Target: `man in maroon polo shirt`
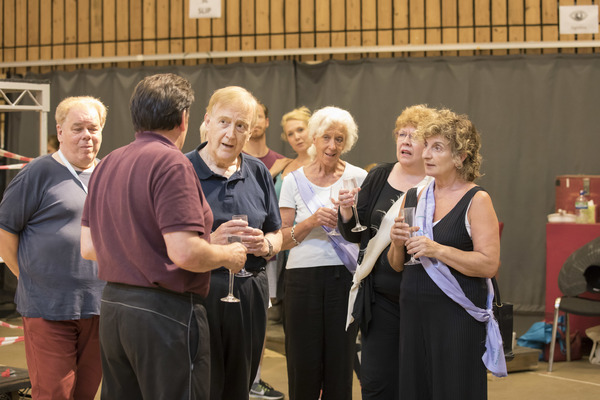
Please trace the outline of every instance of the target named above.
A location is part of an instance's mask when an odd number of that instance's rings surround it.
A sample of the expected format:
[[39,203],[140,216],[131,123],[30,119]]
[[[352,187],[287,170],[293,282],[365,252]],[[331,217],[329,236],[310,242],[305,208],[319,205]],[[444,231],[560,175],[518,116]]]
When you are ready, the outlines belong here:
[[103,399],[132,398],[209,399],[210,365],[209,331],[203,300],[208,294],[210,270],[223,266],[235,272],[240,271],[246,260],[246,249],[242,244],[212,245],[210,239],[213,216],[192,165],[181,151],[187,133],[190,107],[194,99],[193,91],[188,81],[174,74],[158,74],[143,79],[136,87],[130,101],[130,108],[136,135],[135,141],[110,153],[97,167],[91,179],[82,219],[82,254],[85,258],[98,260],[100,278],[108,282],[102,297],[100,317],[100,335],[103,375],[101,395]]

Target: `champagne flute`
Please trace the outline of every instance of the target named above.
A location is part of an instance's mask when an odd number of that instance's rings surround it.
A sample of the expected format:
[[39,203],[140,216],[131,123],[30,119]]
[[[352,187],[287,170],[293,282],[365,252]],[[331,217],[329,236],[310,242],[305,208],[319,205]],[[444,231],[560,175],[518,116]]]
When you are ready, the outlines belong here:
[[[333,187],[335,186],[331,186],[330,191],[330,199],[332,199],[332,207],[336,212],[337,213],[338,206],[333,202],[333,200],[338,201],[339,197],[339,189],[335,188]],[[336,227],[331,229],[331,230],[327,232],[327,235],[332,236],[340,236],[340,234]]]
[[[251,273],[247,271],[246,270],[244,266],[237,274],[234,274],[238,277],[247,277],[252,276],[252,273]],[[239,215],[234,215],[232,216],[232,220],[241,220],[247,222],[248,222],[248,218],[247,215],[241,214]],[[240,242],[242,242],[241,237],[240,238]]]
[[[222,301],[231,303],[240,302],[240,300],[233,295],[234,279],[235,274],[230,269],[229,272],[229,289],[228,294],[227,296],[220,299]],[[229,235],[227,239],[228,239],[228,243],[232,243],[237,242],[241,243],[242,241],[241,237],[238,235]]]
[[[415,207],[408,207],[400,209],[400,217],[404,217],[404,222],[408,224],[411,228],[415,226]],[[411,254],[411,259],[403,264],[406,265],[412,265],[421,264],[414,258],[414,254]],[[417,236],[418,232],[412,232],[411,230],[410,236],[412,237]]]
[[[357,193],[355,196],[355,203],[352,207],[354,215],[356,222],[356,226],[350,230],[353,232],[359,232],[363,231],[368,228],[362,225],[359,220],[356,206],[358,198]],[[359,186],[355,178],[347,178],[343,180],[343,187],[351,191]]]

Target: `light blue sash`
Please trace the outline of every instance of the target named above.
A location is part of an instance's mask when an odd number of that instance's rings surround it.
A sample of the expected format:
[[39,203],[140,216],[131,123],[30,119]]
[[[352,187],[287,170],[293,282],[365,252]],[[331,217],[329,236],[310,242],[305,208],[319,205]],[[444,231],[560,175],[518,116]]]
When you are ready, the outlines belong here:
[[[507,371],[502,340],[498,324],[493,314],[492,305],[494,294],[493,288],[490,278],[486,279],[488,290],[486,309],[482,309],[474,305],[465,295],[457,280],[451,273],[447,265],[436,259],[420,256],[419,260],[430,277],[443,292],[454,301],[465,309],[465,311],[478,321],[486,323],[486,340],[485,344],[486,350],[482,358],[486,368],[496,376],[501,377],[507,376]],[[416,212],[416,222],[422,229],[426,237],[433,240],[433,215],[435,208],[435,203],[433,191],[435,180],[425,190],[425,195],[418,204]]]
[[[359,250],[356,244],[348,242],[340,236],[333,236],[327,235],[336,253],[348,270],[353,274],[356,269]],[[290,173],[295,178],[299,193],[310,213],[313,214],[321,207],[325,207],[314,192],[309,181],[302,173],[297,170]],[[326,226],[320,226],[327,232],[334,230]]]

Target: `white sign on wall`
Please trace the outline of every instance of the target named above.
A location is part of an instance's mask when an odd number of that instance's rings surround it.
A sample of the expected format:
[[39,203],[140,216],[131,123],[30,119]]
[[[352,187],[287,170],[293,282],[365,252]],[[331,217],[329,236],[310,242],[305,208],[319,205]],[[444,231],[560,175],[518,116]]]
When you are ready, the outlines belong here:
[[221,18],[221,0],[189,0],[189,18]]
[[598,33],[598,5],[581,5],[579,6],[559,6],[559,34],[591,34]]

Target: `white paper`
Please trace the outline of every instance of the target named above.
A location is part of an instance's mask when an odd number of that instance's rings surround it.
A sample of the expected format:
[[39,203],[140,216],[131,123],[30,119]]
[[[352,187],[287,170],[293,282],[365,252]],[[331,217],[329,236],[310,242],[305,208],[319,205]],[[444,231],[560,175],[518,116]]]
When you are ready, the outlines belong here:
[[221,18],[221,0],[189,0],[189,18]]
[[598,5],[581,5],[579,6],[559,6],[559,34],[591,34],[598,33]]

